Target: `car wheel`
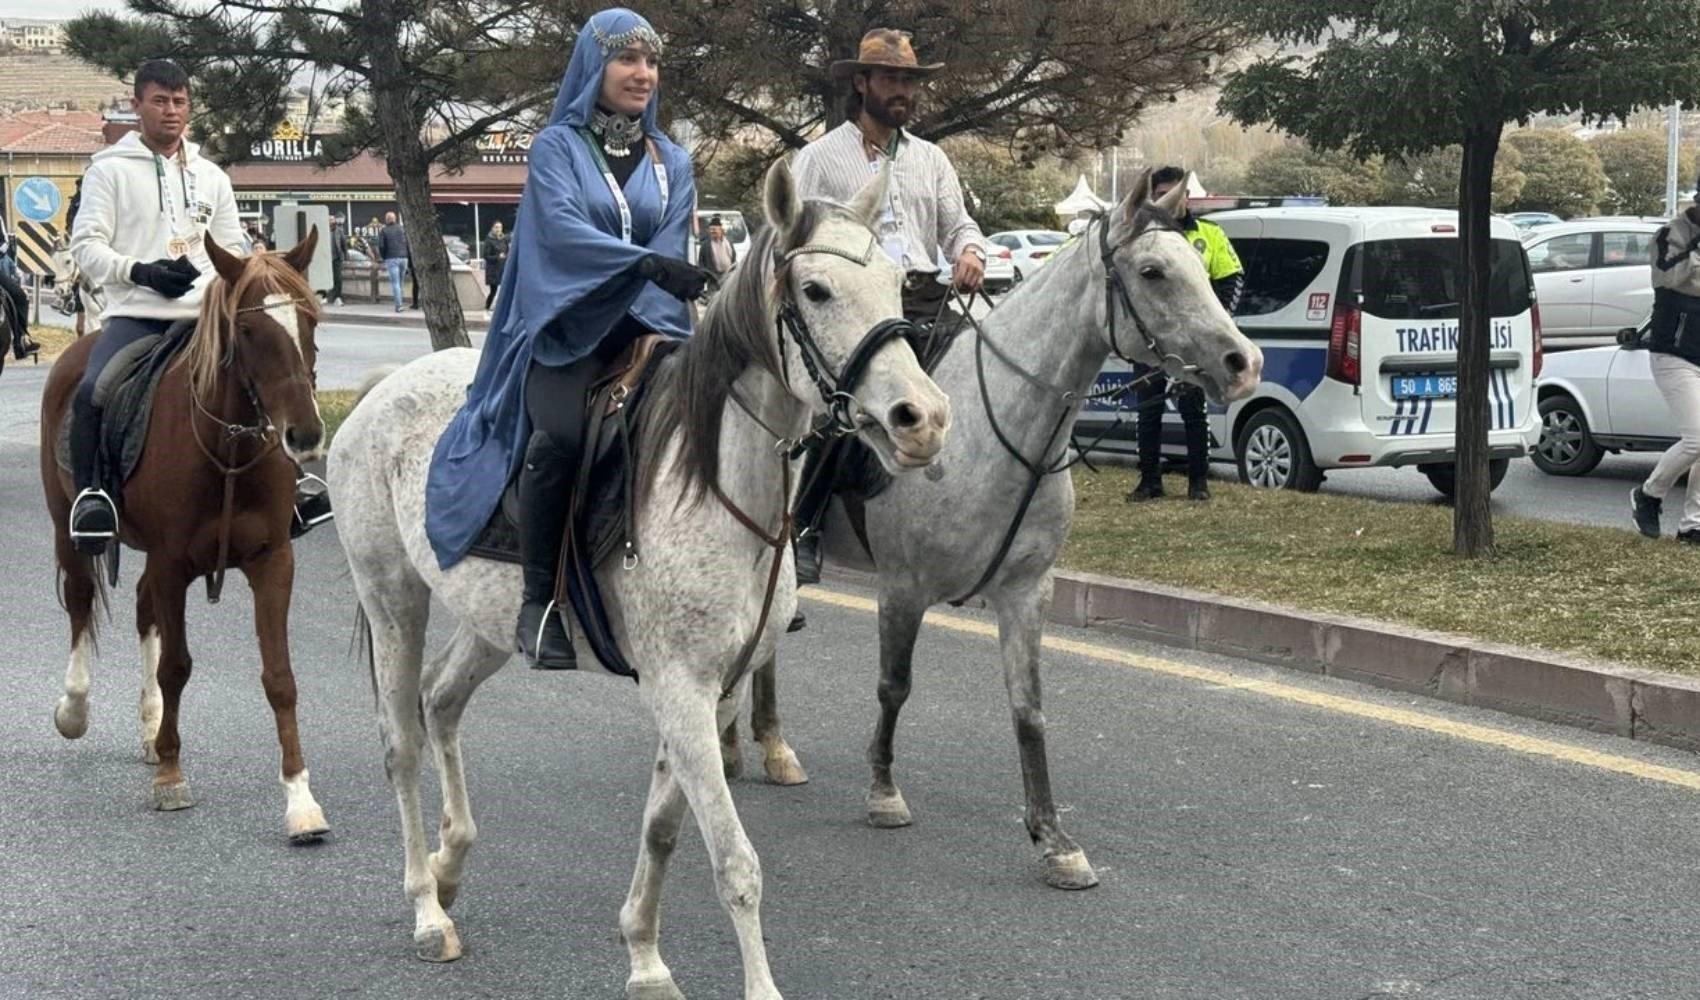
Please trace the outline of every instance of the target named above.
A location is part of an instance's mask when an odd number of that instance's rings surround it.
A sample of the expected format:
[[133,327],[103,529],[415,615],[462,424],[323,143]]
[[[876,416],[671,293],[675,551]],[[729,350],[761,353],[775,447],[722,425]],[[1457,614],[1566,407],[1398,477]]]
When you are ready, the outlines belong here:
[[1313,492],[1319,487],[1323,477],[1312,458],[1302,430],[1291,414],[1280,408],[1272,407],[1255,413],[1241,429],[1236,441],[1236,461],[1241,482],[1262,488],[1291,489],[1303,492]]
[[[1423,472],[1436,490],[1448,499],[1454,498],[1456,491],[1456,476],[1454,463],[1439,464],[1419,466],[1419,471]],[[1489,460],[1490,484],[1490,491],[1497,489],[1507,474],[1510,460],[1502,458]]]
[[1534,464],[1547,474],[1558,476],[1580,476],[1591,472],[1603,458],[1603,451],[1593,439],[1585,416],[1579,404],[1569,395],[1554,395],[1540,401],[1538,409],[1541,419],[1540,440],[1531,454]]

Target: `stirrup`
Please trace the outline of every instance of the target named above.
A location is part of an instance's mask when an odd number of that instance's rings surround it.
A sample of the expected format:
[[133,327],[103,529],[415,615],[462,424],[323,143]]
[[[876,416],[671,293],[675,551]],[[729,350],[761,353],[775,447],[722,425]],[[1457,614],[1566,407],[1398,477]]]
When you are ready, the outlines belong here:
[[[117,537],[118,515],[115,502],[105,491],[96,487],[89,487],[79,492],[72,504],[68,528],[69,537],[74,546],[81,550],[97,553]],[[87,501],[98,501],[104,504],[112,526],[111,530],[78,530],[76,513]]]
[[[304,472],[296,481],[291,533],[291,538],[298,538],[317,525],[333,519],[335,515],[330,503],[328,485],[320,476]],[[315,482],[320,489],[308,492],[303,492],[302,485]]]

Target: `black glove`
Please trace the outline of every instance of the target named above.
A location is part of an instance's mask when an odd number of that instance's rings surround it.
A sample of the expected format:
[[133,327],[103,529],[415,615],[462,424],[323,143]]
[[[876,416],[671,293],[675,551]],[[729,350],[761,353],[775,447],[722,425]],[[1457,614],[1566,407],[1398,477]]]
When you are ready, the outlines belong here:
[[682,300],[690,301],[700,298],[712,278],[708,272],[685,261],[656,254],[650,254],[640,260],[637,268],[639,275],[655,284],[664,291]]
[[133,283],[150,288],[168,298],[179,298],[189,292],[201,272],[185,258],[173,259],[162,258],[149,263],[137,262],[132,266],[130,277]]

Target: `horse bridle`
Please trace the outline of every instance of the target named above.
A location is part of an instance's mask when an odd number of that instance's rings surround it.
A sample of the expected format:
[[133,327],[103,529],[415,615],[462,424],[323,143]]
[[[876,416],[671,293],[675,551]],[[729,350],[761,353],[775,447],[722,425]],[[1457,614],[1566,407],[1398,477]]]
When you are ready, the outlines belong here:
[[[853,393],[860,384],[875,354],[888,342],[899,337],[911,338],[916,332],[913,322],[901,317],[883,320],[872,327],[847,357],[836,378],[829,374],[831,365],[804,320],[793,298],[787,295],[781,304],[776,321],[782,374],[789,380],[784,340],[787,333],[797,345],[806,371],[827,407],[828,413],[805,437],[794,444],[790,457],[796,457],[805,448],[856,432],[860,426],[853,412],[857,406]],[[878,244],[870,233],[868,246],[860,255],[830,244],[807,244],[775,255],[775,266],[782,266],[801,256],[816,254],[836,256],[865,267],[878,251]]]
[[[990,341],[966,308],[962,311],[976,331],[975,363],[982,403],[992,431],[1002,447],[1029,473],[1029,483],[995,554],[971,590],[949,603],[959,605],[976,595],[994,577],[1008,553],[1041,483],[1047,476],[1064,472],[1081,462],[1120,422],[1120,418],[1084,448],[1076,442],[1076,458],[1068,460],[1066,443],[1056,460],[1048,457],[1078,403],[1092,401],[1119,400],[1163,373],[1166,362],[1174,361],[1182,373],[1198,371],[1196,366],[1161,348],[1140,315],[1114,258],[1115,252],[1128,245],[1153,227],[1140,230],[1112,245],[1109,239],[1109,219],[1097,212],[1091,224],[1099,226],[1100,259],[1106,275],[1106,314],[1111,352],[1128,364],[1139,364],[1121,349],[1116,332],[1118,306],[1132,318],[1136,329],[1158,363],[1151,371],[1105,391],[1083,394],[1056,386],[1023,368],[1013,357]],[[1060,401],[1061,410],[1037,462],[1028,459],[1008,436],[996,418],[986,379],[983,353],[986,349],[1024,380]],[[1171,219],[1159,215],[1158,227],[1179,232]]]
[[[218,554],[214,570],[207,575],[207,593],[209,604],[219,604],[228,558],[230,537],[234,508],[234,488],[237,478],[256,466],[281,444],[281,438],[252,385],[252,377],[243,371],[240,384],[258,418],[253,424],[233,423],[211,412],[191,383],[190,392],[191,401],[199,413],[221,427],[224,457],[217,454],[203,441],[198,420],[190,419],[192,436],[204,456],[222,476],[224,485],[218,528]],[[236,465],[236,453],[242,439],[257,438],[264,446],[248,461]],[[219,368],[229,370],[235,367],[235,335],[233,335]],[[286,303],[276,302],[234,309],[234,316],[275,308]],[[288,304],[299,307],[306,299],[290,298]]]

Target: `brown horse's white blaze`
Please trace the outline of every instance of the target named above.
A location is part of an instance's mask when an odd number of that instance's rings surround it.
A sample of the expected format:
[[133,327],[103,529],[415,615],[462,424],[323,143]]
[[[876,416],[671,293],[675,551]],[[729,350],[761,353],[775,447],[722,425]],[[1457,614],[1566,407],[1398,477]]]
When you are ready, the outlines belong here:
[[[288,650],[287,624],[294,567],[290,536],[296,463],[323,453],[323,426],[313,396],[317,299],[301,275],[316,248],[316,233],[287,254],[238,257],[209,242],[206,249],[219,278],[207,288],[195,333],[160,381],[141,458],[122,491],[120,539],[147,554],[147,563],[137,587],[137,626],[142,664],[139,706],[142,758],[156,767],[152,785],[153,806],[165,812],[194,805],[180,767],[179,707],[192,666],[184,626],[185,593],[193,582],[226,567],[243,572],[253,593],[263,684],[277,729],[286,802],[286,831],[293,840],[314,839],[329,830],[322,810],[311,794],[301,752],[295,711],[296,691]],[[67,528],[74,485],[57,463],[57,440],[66,408],[88,361],[94,337],[74,343],[56,362],[43,393],[41,428],[43,486],[53,523],[62,597],[71,620],[71,654],[54,719],[60,734],[74,739],[86,732],[97,601],[105,602],[99,567],[72,547]],[[224,513],[226,468],[235,471],[228,519]]]

